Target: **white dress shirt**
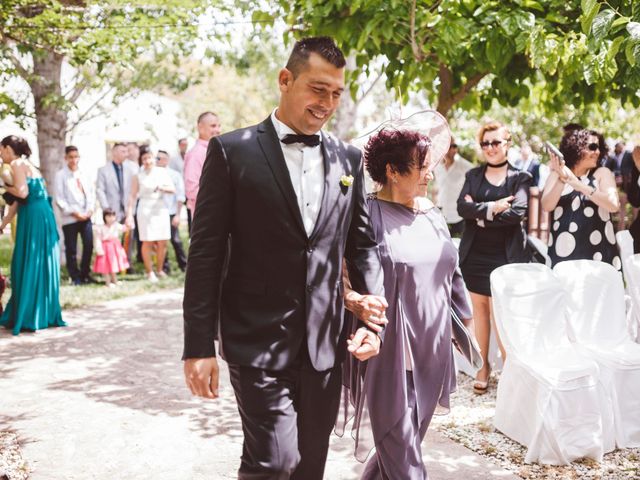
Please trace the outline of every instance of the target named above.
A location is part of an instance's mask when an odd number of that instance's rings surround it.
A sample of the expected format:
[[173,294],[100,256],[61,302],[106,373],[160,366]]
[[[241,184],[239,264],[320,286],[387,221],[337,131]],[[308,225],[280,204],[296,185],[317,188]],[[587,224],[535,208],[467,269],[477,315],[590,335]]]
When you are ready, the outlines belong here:
[[163,197],[170,215],[175,215],[177,212],[177,203],[184,203],[186,199],[185,192],[184,182],[181,174],[174,170],[168,167],[165,167],[167,172],[171,178],[175,188],[175,192],[171,193],[165,193]]
[[[312,234],[320,210],[324,188],[325,173],[321,146],[310,147],[301,143],[287,144],[280,143],[290,177],[297,199],[305,230],[308,236]],[[283,138],[288,134],[296,134],[296,132],[276,118],[276,110],[270,115],[279,139]],[[322,141],[322,136],[318,133]]]
[[435,167],[434,171],[435,181],[438,192],[437,194],[438,206],[441,210],[448,224],[454,224],[464,220],[459,215],[457,211],[457,201],[465,181],[465,173],[474,167],[470,162],[457,155],[452,165],[447,169],[444,164],[444,159]]
[[54,184],[54,193],[55,201],[60,209],[61,215],[61,224],[64,225],[79,222],[72,214],[77,213],[84,215],[94,212],[95,206],[95,191],[93,183],[78,169],[72,172],[66,165],[56,173]]

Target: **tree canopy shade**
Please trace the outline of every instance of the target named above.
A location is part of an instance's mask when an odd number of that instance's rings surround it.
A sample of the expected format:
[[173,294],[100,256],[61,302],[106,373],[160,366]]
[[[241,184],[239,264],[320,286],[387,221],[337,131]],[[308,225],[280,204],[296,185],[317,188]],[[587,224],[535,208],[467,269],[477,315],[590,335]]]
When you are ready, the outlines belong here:
[[[181,55],[192,50],[194,41],[198,39],[198,18],[213,5],[214,0],[147,0],[133,3],[127,1],[95,2],[80,0],[3,0],[0,4],[0,85],[4,86],[0,94],[0,118],[12,114],[19,120],[35,116],[41,167],[49,185],[61,162],[66,133],[70,127],[68,115],[84,92],[102,90],[107,83],[112,88],[111,93],[116,96],[136,88],[147,88],[158,83],[168,84],[177,88],[186,88],[190,82],[175,69],[168,75],[166,65],[179,65]],[[17,97],[17,89],[8,90],[5,86],[16,77],[21,78],[29,87],[33,97],[33,110],[29,109],[30,99]],[[75,77],[67,84],[62,83],[62,69],[65,62],[74,67]],[[82,118],[83,112],[77,112],[76,118]]]
[[[253,17],[259,19],[281,15],[302,34],[331,35],[348,52],[355,52],[358,67],[366,71],[372,67],[372,60],[383,56],[388,88],[398,90],[405,100],[410,90],[424,90],[442,114],[448,115],[453,107],[469,108],[479,105],[488,108],[494,99],[505,105],[516,106],[521,99],[532,96],[532,86],[544,82],[547,86],[536,101],[554,112],[567,103],[579,106],[601,101],[613,96],[636,103],[640,79],[640,29],[635,27],[640,8],[636,1],[557,0],[284,0],[279,2],[280,12],[257,12]],[[357,78],[357,70],[350,79]]]

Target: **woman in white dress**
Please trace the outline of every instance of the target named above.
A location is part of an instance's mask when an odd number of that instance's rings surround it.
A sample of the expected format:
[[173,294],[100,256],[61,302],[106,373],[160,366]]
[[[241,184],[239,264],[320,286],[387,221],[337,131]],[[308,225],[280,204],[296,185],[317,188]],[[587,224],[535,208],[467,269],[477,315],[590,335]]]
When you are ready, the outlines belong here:
[[[133,177],[131,194],[127,211],[126,223],[132,228],[134,224],[133,216],[137,201],[138,234],[142,244],[142,256],[147,277],[152,282],[158,282],[158,276],[162,277],[166,276],[162,269],[165,256],[167,242],[170,238],[170,216],[163,198],[164,193],[173,193],[175,188],[171,178],[164,168],[158,168],[155,164],[155,159],[148,147],[144,146],[140,149],[140,161],[141,167],[137,175]],[[156,271],[154,274],[152,255],[154,250],[156,255]]]

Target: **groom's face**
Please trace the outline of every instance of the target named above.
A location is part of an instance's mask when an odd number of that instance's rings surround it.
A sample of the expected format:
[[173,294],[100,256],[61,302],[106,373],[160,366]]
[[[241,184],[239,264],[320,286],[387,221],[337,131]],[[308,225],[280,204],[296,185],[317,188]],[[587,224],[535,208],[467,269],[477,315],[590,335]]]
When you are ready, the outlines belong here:
[[344,69],[336,67],[317,54],[311,52],[307,65],[300,70],[295,78],[292,72],[285,68],[280,71],[279,80],[279,85],[281,96],[277,117],[299,134],[313,134],[319,131],[335,111],[340,103],[340,98],[344,90]]

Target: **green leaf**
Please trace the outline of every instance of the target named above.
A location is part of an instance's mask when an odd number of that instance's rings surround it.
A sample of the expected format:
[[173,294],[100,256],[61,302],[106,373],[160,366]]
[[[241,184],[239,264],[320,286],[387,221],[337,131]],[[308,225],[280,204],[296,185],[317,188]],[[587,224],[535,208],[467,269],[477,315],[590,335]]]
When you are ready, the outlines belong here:
[[620,26],[625,25],[628,23],[629,23],[630,19],[629,17],[622,17],[618,18],[613,22],[611,26],[612,28],[616,28]]
[[593,21],[592,26],[592,33],[595,40],[599,42],[605,39],[612,25],[615,14],[613,10],[608,9],[602,11],[597,14]]
[[640,40],[640,23],[638,22],[629,22],[626,27],[628,32],[633,40]]
[[635,66],[636,62],[636,58],[634,52],[637,42],[633,41],[633,39],[630,39],[627,43],[625,49],[625,55],[627,60],[631,67]]
[[600,4],[595,0],[582,0],[581,4],[582,6],[581,26],[584,33],[587,34],[590,32],[592,24],[595,18],[598,13],[600,8]]
[[607,58],[612,59],[618,54],[622,45],[626,39],[622,36],[618,36],[612,41],[607,53]]

